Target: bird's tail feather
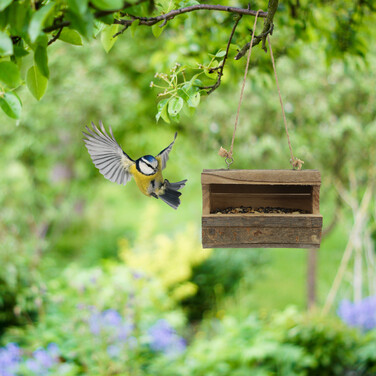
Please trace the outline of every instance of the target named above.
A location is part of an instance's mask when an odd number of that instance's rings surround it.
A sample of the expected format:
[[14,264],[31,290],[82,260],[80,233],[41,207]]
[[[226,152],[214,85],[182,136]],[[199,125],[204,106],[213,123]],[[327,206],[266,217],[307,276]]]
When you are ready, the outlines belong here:
[[177,209],[180,204],[180,200],[179,197],[181,196],[181,192],[178,192],[179,189],[183,188],[187,180],[182,181],[174,183],[170,183],[166,178],[164,185],[165,183],[165,187],[163,195],[159,195],[159,198],[163,200],[164,202],[170,206],[175,209]]

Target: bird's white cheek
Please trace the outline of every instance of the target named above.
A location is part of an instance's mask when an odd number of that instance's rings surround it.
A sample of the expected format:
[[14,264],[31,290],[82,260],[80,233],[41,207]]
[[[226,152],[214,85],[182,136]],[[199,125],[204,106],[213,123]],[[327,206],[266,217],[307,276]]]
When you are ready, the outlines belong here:
[[140,164],[140,169],[143,174],[147,175],[151,175],[155,173],[155,170],[147,165],[145,164]]

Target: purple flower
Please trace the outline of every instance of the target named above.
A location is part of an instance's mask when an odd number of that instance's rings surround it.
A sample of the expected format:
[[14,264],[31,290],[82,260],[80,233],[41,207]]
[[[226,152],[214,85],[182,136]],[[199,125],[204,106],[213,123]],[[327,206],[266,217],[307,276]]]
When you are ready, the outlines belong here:
[[119,357],[119,356],[121,352],[121,348],[119,346],[115,345],[109,345],[107,348],[107,352],[111,358],[115,358]]
[[121,315],[117,311],[112,309],[108,309],[100,313],[93,313],[88,320],[89,326],[91,333],[97,336],[101,334],[105,337],[109,339],[109,341],[113,343],[118,342],[126,342],[133,329],[133,325],[125,321]]
[[30,371],[40,376],[49,375],[49,369],[53,367],[55,364],[59,363],[59,350],[57,345],[53,343],[48,345],[46,350],[42,348],[37,349],[33,353],[33,357],[26,360],[25,365]]
[[21,351],[17,344],[9,343],[4,347],[0,349],[0,376],[15,376],[17,373],[21,356]]
[[101,317],[102,315],[102,321],[103,325],[108,326],[113,326],[118,327],[122,322],[122,317],[117,311],[112,309],[108,309],[108,310],[102,312]]
[[151,349],[155,351],[161,351],[167,354],[174,354],[183,352],[185,350],[186,346],[185,340],[181,337],[177,335],[176,331],[172,328],[166,320],[158,320],[149,330],[149,334],[151,338],[150,345]]
[[365,331],[370,330],[376,327],[376,296],[370,296],[356,303],[352,303],[347,300],[343,300],[340,304],[337,312],[341,319],[351,327],[357,327]]

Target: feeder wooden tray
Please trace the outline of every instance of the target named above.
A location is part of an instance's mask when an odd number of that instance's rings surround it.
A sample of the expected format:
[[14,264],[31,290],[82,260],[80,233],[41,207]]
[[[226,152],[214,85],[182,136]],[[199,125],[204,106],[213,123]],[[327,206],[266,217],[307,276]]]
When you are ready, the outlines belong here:
[[[305,170],[301,171],[289,170],[204,170],[201,176],[203,199],[202,232],[202,243],[204,248],[259,248],[263,247],[272,248],[320,248],[322,225],[323,219],[319,212],[319,193],[321,182],[320,172],[316,170]],[[272,207],[290,209],[296,209],[305,213],[293,214],[287,213],[282,214],[266,213],[215,214],[216,211],[231,208],[239,208],[242,207]]]

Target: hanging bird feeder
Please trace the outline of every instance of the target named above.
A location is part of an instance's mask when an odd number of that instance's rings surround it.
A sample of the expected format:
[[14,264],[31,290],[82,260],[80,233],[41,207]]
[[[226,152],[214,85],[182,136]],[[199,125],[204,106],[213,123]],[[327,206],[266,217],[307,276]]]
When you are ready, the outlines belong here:
[[237,112],[230,151],[221,148],[218,154],[226,159],[228,169],[210,170],[203,170],[201,177],[203,200],[202,229],[202,244],[204,248],[320,248],[323,218],[319,210],[319,196],[321,181],[320,171],[314,170],[307,170],[301,171],[303,161],[294,157],[288,131],[269,35],[268,37],[269,47],[276,81],[291,158],[292,170],[230,170],[229,168],[233,161],[233,148],[235,136],[251,53],[259,10],[256,15]]
[[260,248],[265,247],[272,248],[319,248],[321,240],[322,224],[323,219],[319,211],[319,194],[321,182],[320,172],[316,170],[297,171],[293,170],[228,170],[204,170],[201,176],[203,199],[202,232],[202,243],[204,248]]

